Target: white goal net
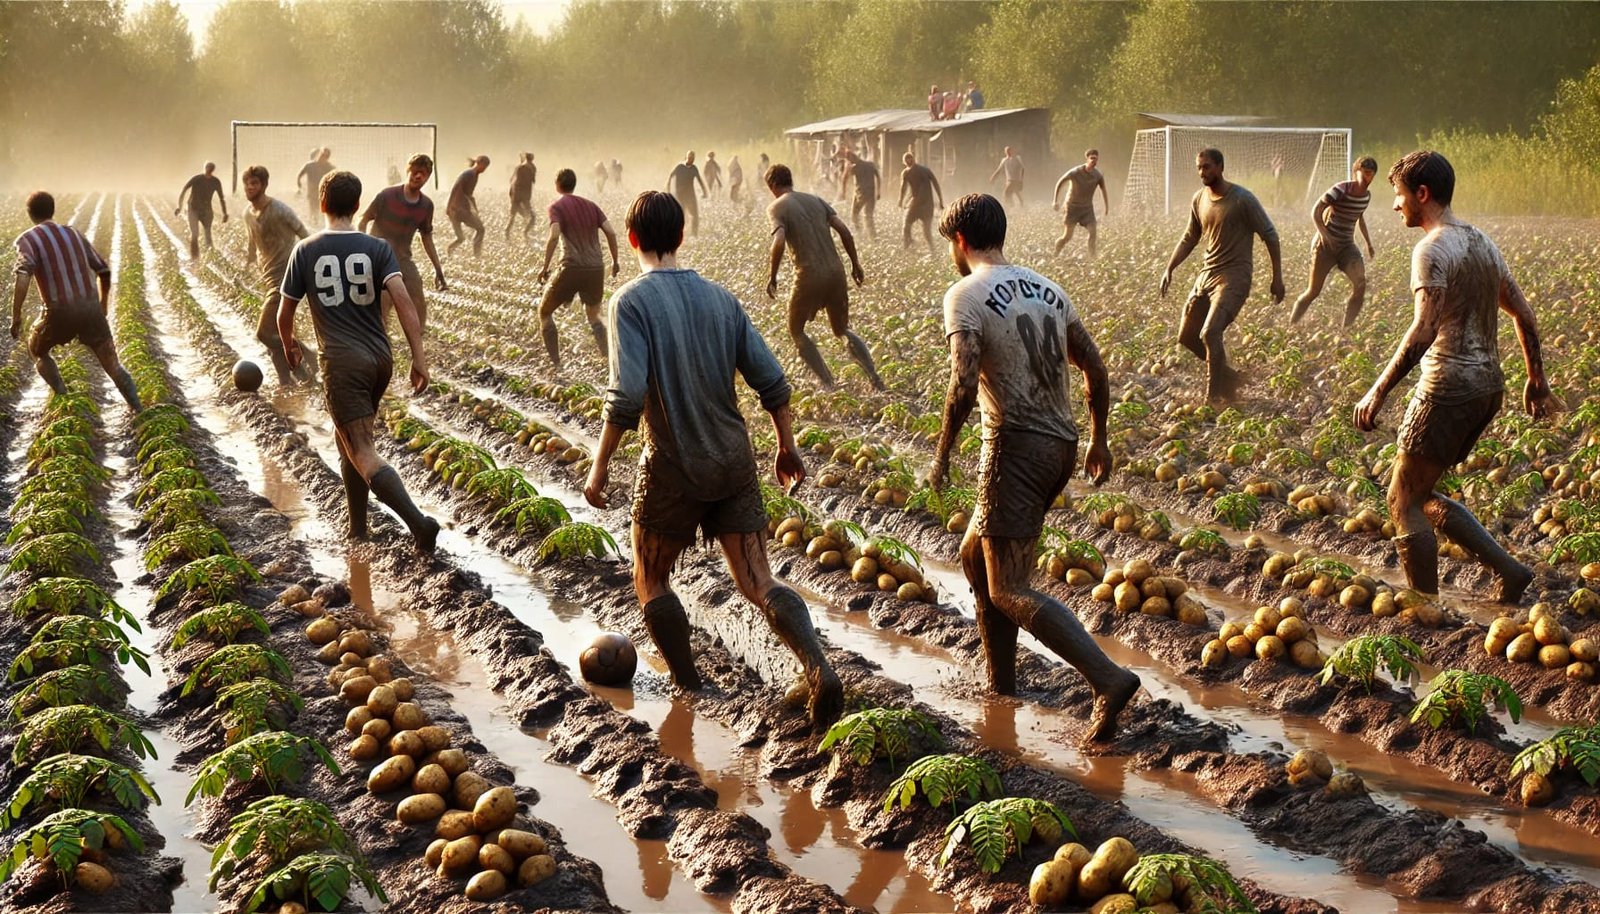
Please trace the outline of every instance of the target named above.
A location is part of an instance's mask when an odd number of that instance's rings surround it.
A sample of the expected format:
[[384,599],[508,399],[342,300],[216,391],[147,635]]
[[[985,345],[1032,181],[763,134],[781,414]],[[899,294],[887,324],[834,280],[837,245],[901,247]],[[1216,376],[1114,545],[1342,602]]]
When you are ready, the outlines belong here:
[[[353,172],[362,180],[363,204],[379,189],[402,181],[406,162],[414,153],[426,153],[435,159],[434,186],[439,186],[435,124],[429,123],[269,122],[233,121],[233,191],[238,192],[244,169],[254,165],[264,166],[269,172],[269,192],[277,198],[295,202],[297,178],[308,162],[316,160],[319,149],[330,149],[328,162],[337,168]],[[308,194],[300,190],[298,209],[315,209],[316,187],[311,187]]]
[[1169,127],[1138,130],[1125,189],[1124,209],[1168,213],[1181,208],[1199,186],[1195,171],[1195,157],[1203,148],[1214,147],[1223,152],[1227,179],[1250,189],[1267,208],[1303,207],[1337,181],[1348,179],[1351,166],[1351,130],[1347,128]]

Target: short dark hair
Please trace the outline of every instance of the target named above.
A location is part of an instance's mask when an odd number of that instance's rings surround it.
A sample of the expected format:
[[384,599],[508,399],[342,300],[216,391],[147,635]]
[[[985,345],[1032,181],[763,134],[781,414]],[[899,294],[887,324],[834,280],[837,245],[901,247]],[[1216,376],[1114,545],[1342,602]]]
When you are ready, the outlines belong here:
[[571,168],[563,168],[558,171],[555,177],[555,185],[559,192],[570,193],[575,190],[576,182],[576,174]]
[[1378,164],[1375,158],[1371,156],[1364,156],[1355,163],[1358,169],[1375,173],[1378,168]]
[[964,238],[967,246],[974,250],[994,250],[1003,247],[1006,235],[1006,214],[1001,202],[989,194],[968,194],[950,204],[940,221],[939,233],[948,240],[955,241],[958,234]]
[[326,212],[333,217],[351,217],[359,207],[362,188],[360,180],[354,173],[344,170],[337,170],[325,175],[320,184],[319,197]]
[[764,181],[769,188],[786,187],[793,187],[793,181],[792,172],[788,166],[781,164],[774,164],[769,168],[764,176]]
[[1099,156],[1099,150],[1095,148],[1091,148],[1086,150],[1084,154],[1086,158],[1090,156]]
[[422,153],[418,153],[411,156],[407,162],[407,170],[418,167],[426,169],[431,174],[434,170],[434,161],[428,154]]
[[266,167],[259,165],[251,165],[245,169],[242,175],[242,180],[247,180],[253,178],[260,181],[264,188],[269,184],[269,173]]
[[1197,153],[1197,158],[1206,158],[1215,164],[1219,167],[1224,167],[1224,156],[1221,150],[1215,147],[1208,147]]
[[37,222],[52,219],[55,213],[55,199],[49,192],[41,190],[30,194],[26,201],[27,211],[31,219]]
[[681,244],[685,221],[683,209],[675,197],[665,192],[652,190],[640,194],[630,207],[625,219],[625,228],[637,239],[639,250],[663,256],[674,253]]
[[1405,155],[1389,169],[1388,178],[1391,184],[1402,183],[1414,194],[1420,187],[1427,186],[1431,197],[1445,207],[1452,203],[1455,178],[1453,168],[1443,154],[1430,150],[1418,150]]

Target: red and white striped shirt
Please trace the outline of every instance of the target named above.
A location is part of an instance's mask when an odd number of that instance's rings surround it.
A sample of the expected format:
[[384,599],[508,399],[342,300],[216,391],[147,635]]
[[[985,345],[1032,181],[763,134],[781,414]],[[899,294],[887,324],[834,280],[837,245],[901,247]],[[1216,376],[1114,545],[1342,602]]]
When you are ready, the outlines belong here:
[[111,270],[101,256],[78,230],[47,220],[36,225],[16,239],[16,248],[19,255],[15,273],[36,279],[46,306],[98,300],[97,275],[108,275]]

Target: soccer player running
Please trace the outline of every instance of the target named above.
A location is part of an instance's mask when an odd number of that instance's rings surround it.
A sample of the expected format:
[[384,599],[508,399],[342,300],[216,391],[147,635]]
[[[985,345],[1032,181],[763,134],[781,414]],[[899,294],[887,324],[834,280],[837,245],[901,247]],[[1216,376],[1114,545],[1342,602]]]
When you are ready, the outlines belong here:
[[814,195],[794,190],[792,174],[787,165],[773,165],[764,178],[775,199],[767,208],[773,227],[767,295],[777,297],[777,277],[787,247],[795,262],[795,277],[788,306],[788,330],[805,364],[815,373],[825,388],[833,389],[835,379],[821,353],[805,331],[806,324],[822,311],[826,311],[833,334],[846,340],[851,357],[863,368],[875,390],[885,390],[865,341],[849,329],[849,286],[830,232],[836,232],[851,261],[851,276],[859,287],[864,281],[864,273],[851,232],[827,202]]
[[1313,264],[1308,286],[1294,303],[1291,320],[1297,323],[1320,294],[1330,270],[1336,266],[1350,280],[1351,290],[1347,299],[1343,327],[1351,327],[1363,306],[1366,288],[1365,263],[1354,241],[1354,230],[1359,227],[1366,245],[1368,258],[1373,258],[1374,252],[1363,214],[1371,200],[1370,185],[1375,176],[1377,161],[1369,156],[1358,161],[1352,170],[1352,180],[1334,184],[1313,208],[1312,221],[1317,233],[1312,246]]
[[223,224],[227,222],[228,214],[221,181],[214,174],[216,167],[215,162],[204,162],[203,173],[193,176],[181,189],[174,215],[183,210],[185,194],[188,198],[189,241],[191,260],[199,257],[198,240],[199,228],[203,226],[207,249],[214,247],[212,237],[213,214],[212,209],[212,195],[217,198],[221,206]]
[[602,160],[597,160],[594,165],[592,172],[593,178],[596,183],[596,194],[603,193],[606,184],[609,178],[609,171],[606,163]]
[[1010,205],[1014,201],[1019,210],[1023,207],[1022,193],[1025,170],[1021,157],[1014,152],[1013,147],[1004,146],[1004,156],[989,178],[990,183],[1003,174],[1005,179],[1003,192],[1006,204]]
[[728,166],[729,198],[733,203],[742,202],[743,192],[744,173],[738,155],[733,155]]
[[[421,191],[433,174],[434,163],[430,155],[419,153],[408,159],[406,182],[379,190],[360,219],[359,230],[372,234],[389,242],[399,265],[404,283],[421,327],[426,327],[428,313],[423,283],[414,259],[413,240],[420,234],[423,247],[434,269],[435,288],[446,292],[448,287],[433,237],[434,203]],[[386,328],[393,305],[391,297],[384,291],[382,298],[382,317]]]
[[1495,245],[1482,231],[1456,218],[1451,209],[1455,178],[1451,164],[1436,151],[1416,151],[1402,157],[1387,174],[1395,195],[1393,206],[1406,226],[1426,232],[1413,251],[1411,284],[1415,302],[1414,319],[1388,365],[1353,411],[1356,428],[1371,432],[1389,394],[1419,362],[1422,372],[1397,435],[1398,452],[1390,479],[1388,506],[1398,532],[1393,542],[1411,588],[1430,594],[1438,593],[1436,528],[1497,574],[1496,600],[1516,604],[1532,579],[1532,572],[1501,547],[1465,506],[1433,490],[1446,469],[1466,459],[1503,404],[1504,381],[1497,349],[1498,309],[1509,313],[1521,344],[1527,375],[1523,396],[1524,409],[1535,419],[1547,416],[1551,394],[1544,370],[1535,315]]
[[[914,154],[909,151],[902,156],[905,167],[902,172],[898,206],[906,207],[903,223],[903,248],[910,248],[913,224],[920,222],[924,236],[930,252],[934,250],[931,227],[935,209],[935,196],[938,201],[938,207],[943,208],[942,190],[935,174],[927,167],[916,162]],[[906,199],[908,191],[910,195],[909,207]]]
[[325,357],[325,393],[340,452],[340,468],[349,507],[349,534],[358,540],[367,537],[368,492],[396,512],[409,528],[421,553],[433,552],[441,525],[415,507],[397,472],[376,453],[373,417],[392,376],[392,351],[379,306],[379,290],[389,293],[411,352],[410,382],[414,393],[424,391],[429,379],[422,327],[405,286],[393,248],[387,241],[357,231],[351,223],[361,198],[360,179],[350,172],[336,171],[324,176],[318,196],[328,227],[296,244],[283,280],[277,323],[291,367],[298,364],[302,354],[294,333],[294,317],[299,302],[308,301],[314,327]]
[[458,177],[453,185],[447,203],[447,215],[455,232],[455,239],[447,247],[447,255],[451,253],[464,241],[463,224],[473,229],[474,233],[473,245],[474,257],[480,256],[485,230],[476,205],[475,192],[479,177],[489,167],[490,159],[487,155],[479,155],[469,161],[469,166]]
[[91,350],[134,413],[143,410],[134,380],[119,360],[107,318],[111,280],[110,267],[78,229],[54,223],[55,201],[50,193],[38,190],[28,196],[25,207],[34,226],[18,237],[15,243],[17,253],[10,334],[13,340],[20,340],[23,328],[23,308],[30,282],[36,282],[44,305],[40,318],[32,327],[27,346],[38,374],[56,393],[65,395],[68,391],[51,352],[55,347],[77,340]]
[[714,151],[708,151],[704,171],[704,183],[708,193],[715,190],[719,190],[723,185],[722,176],[722,166],[716,160]]
[[1176,269],[1203,240],[1205,244],[1203,265],[1181,315],[1178,342],[1208,364],[1207,398],[1214,403],[1232,402],[1243,383],[1242,375],[1228,365],[1223,341],[1226,330],[1237,317],[1250,293],[1253,267],[1253,239],[1258,234],[1266,245],[1272,264],[1271,296],[1274,303],[1281,303],[1285,295],[1279,241],[1275,227],[1256,197],[1249,190],[1225,180],[1222,151],[1210,147],[1197,154],[1197,171],[1203,186],[1194,196],[1187,231],[1175,249],[1160,280],[1160,294],[1165,297]]
[[313,155],[297,174],[297,193],[304,185],[304,192],[307,199],[308,211],[314,220],[319,218],[318,188],[320,188],[322,179],[336,168],[331,162],[331,147],[321,147],[313,150]]
[[584,491],[588,503],[604,509],[610,462],[624,432],[645,421],[645,438],[632,507],[635,587],[651,639],[665,659],[677,687],[694,690],[701,686],[690,643],[690,626],[683,605],[668,583],[671,568],[699,531],[718,540],[740,593],[761,609],[772,629],[801,662],[809,689],[808,711],[814,726],[823,727],[837,718],[843,707],[842,685],[825,657],[803,598],[772,578],[765,546],[766,520],[752,447],[733,386],[736,371],[755,392],[771,417],[778,440],[774,474],[784,489],[804,479],[806,471],[794,438],[790,383],[738,300],[724,288],[678,266],[675,255],[683,237],[684,215],[673,196],[652,190],[635,200],[625,220],[629,241],[644,273],[614,294],[608,317],[611,355],[603,434]]
[[863,211],[865,214],[868,238],[876,240],[875,211],[877,201],[881,197],[880,174],[878,167],[872,162],[864,160],[852,149],[843,153],[848,164],[841,178],[841,189],[853,179],[854,189],[852,200],[852,226],[859,230]]
[[1073,236],[1075,226],[1082,225],[1087,229],[1089,257],[1096,257],[1097,228],[1094,207],[1094,191],[1099,188],[1106,210],[1109,215],[1109,198],[1103,174],[1097,168],[1099,157],[1098,149],[1086,150],[1084,163],[1069,170],[1058,180],[1053,193],[1052,208],[1059,210],[1063,186],[1068,188],[1063,234],[1054,245],[1058,255]]
[[941,432],[928,480],[935,488],[945,485],[952,450],[975,402],[981,402],[982,442],[977,510],[960,548],[963,567],[976,597],[976,612],[993,692],[1015,695],[1017,634],[1022,627],[1079,670],[1096,696],[1089,726],[1091,740],[1105,740],[1114,734],[1118,716],[1140,687],[1139,677],[1109,660],[1067,607],[1029,586],[1045,512],[1075,474],[1079,433],[1071,413],[1067,363],[1083,372],[1093,430],[1083,469],[1099,485],[1113,470],[1107,439],[1109,379],[1097,347],[1061,287],[1045,277],[1005,258],[1006,214],[1001,202],[986,194],[970,194],[953,203],[941,219],[940,232],[948,241],[959,280],[945,293],[944,318],[950,353],[951,377]]
[[694,184],[699,183],[703,197],[709,194],[701,177],[700,171],[694,163],[695,155],[694,151],[688,151],[683,162],[679,163],[669,175],[667,186],[679,203],[687,217],[690,236],[697,236],[699,219],[698,202],[694,192]]
[[266,348],[281,385],[288,386],[296,380],[309,381],[314,377],[315,353],[307,352],[305,361],[297,368],[290,367],[277,326],[279,291],[295,244],[309,233],[294,210],[287,204],[266,194],[270,176],[265,166],[253,165],[244,169],[242,181],[248,208],[243,216],[247,238],[247,260],[255,261],[260,269],[261,307],[255,336]]
[[559,239],[563,246],[563,259],[554,280],[547,286],[539,307],[542,335],[549,357],[556,372],[561,370],[558,332],[554,317],[556,311],[579,296],[584,304],[589,326],[602,356],[608,356],[606,327],[601,318],[601,307],[604,296],[605,272],[599,241],[599,233],[604,233],[610,250],[613,278],[619,274],[617,237],[606,216],[594,202],[574,194],[577,177],[572,169],[561,169],[554,180],[559,197],[547,208],[550,227],[543,264],[537,280],[544,284],[550,277],[550,265]]
[[510,202],[510,214],[505,231],[505,240],[509,241],[517,215],[522,215],[525,219],[524,236],[531,236],[534,225],[534,217],[531,204],[532,192],[536,179],[537,170],[534,164],[534,155],[530,152],[523,152],[519,163],[513,169],[509,190]]

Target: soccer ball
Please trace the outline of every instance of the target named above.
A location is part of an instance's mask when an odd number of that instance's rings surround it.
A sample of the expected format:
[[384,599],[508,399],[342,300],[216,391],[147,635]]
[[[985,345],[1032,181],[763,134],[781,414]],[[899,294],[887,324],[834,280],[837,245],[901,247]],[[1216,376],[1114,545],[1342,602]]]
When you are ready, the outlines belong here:
[[246,360],[240,360],[232,367],[232,375],[236,389],[245,392],[254,392],[259,389],[263,381],[263,373],[261,369],[256,363]]
[[602,632],[583,651],[580,657],[580,671],[585,680],[599,685],[620,687],[629,685],[635,673],[637,665],[637,655],[635,647],[625,635],[615,632]]

